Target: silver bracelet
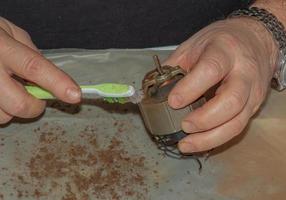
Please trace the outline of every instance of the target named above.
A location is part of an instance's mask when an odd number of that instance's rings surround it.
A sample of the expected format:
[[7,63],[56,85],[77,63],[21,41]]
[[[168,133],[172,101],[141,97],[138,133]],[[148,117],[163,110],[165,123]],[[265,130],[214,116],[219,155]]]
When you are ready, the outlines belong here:
[[278,47],[279,47],[279,55],[277,63],[276,69],[273,76],[272,87],[279,91],[285,90],[286,86],[286,33],[285,28],[281,22],[272,14],[266,10],[261,8],[253,7],[250,8],[246,8],[240,9],[235,11],[229,15],[229,18],[242,17],[250,17],[255,19],[261,22],[265,27],[272,35],[276,42]]

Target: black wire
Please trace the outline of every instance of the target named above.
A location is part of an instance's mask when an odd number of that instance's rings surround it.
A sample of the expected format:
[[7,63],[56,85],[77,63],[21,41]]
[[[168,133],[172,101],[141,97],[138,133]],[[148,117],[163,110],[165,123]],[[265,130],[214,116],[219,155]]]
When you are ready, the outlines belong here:
[[202,168],[202,163],[199,158],[199,157],[192,154],[184,154],[179,151],[177,147],[177,142],[175,143],[174,141],[173,145],[166,145],[171,142],[170,141],[166,141],[167,138],[163,136],[156,136],[156,138],[154,138],[156,142],[157,146],[159,150],[163,151],[164,155],[171,158],[180,160],[183,159],[192,159],[196,161],[198,163],[199,167],[199,173],[201,172]]

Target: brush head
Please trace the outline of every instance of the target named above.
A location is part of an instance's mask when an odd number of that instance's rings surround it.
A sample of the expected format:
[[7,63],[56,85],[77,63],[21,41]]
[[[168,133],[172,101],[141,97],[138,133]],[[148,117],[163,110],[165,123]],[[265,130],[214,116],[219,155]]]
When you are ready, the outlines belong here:
[[133,95],[128,97],[104,97],[103,100],[109,103],[117,103],[121,104],[130,103],[138,104],[143,98],[143,91],[141,90],[137,90],[139,91],[135,91]]
[[143,93],[140,89],[140,91],[136,91],[134,87],[130,85],[123,84],[109,83],[103,83],[105,84],[93,85],[85,86],[81,86],[82,92],[84,95],[84,97],[91,98],[103,98],[103,100],[109,103],[117,103],[124,104],[130,102],[136,104],[140,102],[143,98]]
[[93,85],[89,85],[81,86],[82,93],[85,94],[96,94],[104,98],[108,98],[110,97],[114,98],[129,97],[134,95],[135,91],[134,87],[129,85],[124,84],[108,83],[102,83],[104,84]]

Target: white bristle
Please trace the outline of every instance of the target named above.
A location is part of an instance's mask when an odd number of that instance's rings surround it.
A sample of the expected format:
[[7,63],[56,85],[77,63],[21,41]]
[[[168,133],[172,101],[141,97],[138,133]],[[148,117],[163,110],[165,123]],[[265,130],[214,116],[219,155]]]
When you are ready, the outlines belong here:
[[141,102],[142,98],[143,100],[144,94],[142,90],[138,90],[133,94],[134,95],[128,98],[130,102],[136,104],[140,102]]

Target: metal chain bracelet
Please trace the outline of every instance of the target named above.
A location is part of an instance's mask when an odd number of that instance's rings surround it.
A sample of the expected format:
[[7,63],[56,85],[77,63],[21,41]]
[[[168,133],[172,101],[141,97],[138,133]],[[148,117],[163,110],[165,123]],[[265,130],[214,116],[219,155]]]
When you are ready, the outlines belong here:
[[229,15],[229,18],[244,17],[250,17],[255,19],[261,22],[270,33],[271,33],[275,40],[280,51],[280,53],[277,64],[276,70],[273,76],[273,79],[272,86],[279,91],[280,91],[286,88],[286,33],[284,25],[278,20],[276,16],[264,9],[255,7],[250,7],[252,8],[245,8],[237,10],[233,12]]
[[279,46],[280,51],[281,50],[286,48],[286,34],[284,25],[272,14],[269,12],[267,10],[255,7],[250,7],[252,8],[246,8],[234,11],[234,12],[229,15],[230,18],[239,17],[245,16],[252,17],[262,22],[263,24],[271,34],[272,34]]

